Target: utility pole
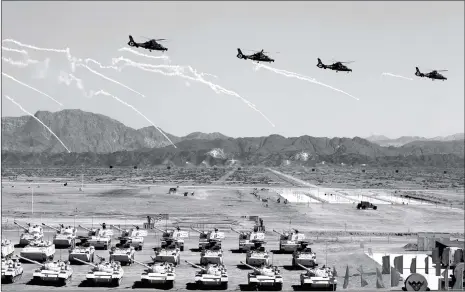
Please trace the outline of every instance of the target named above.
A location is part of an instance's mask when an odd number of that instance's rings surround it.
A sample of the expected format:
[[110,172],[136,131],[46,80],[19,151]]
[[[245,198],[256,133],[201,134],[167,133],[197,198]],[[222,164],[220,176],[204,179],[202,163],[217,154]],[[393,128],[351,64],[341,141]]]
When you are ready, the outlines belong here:
[[32,202],[31,207],[31,212],[33,216],[34,211],[33,204],[34,206],[34,202],[33,197],[34,199],[33,194],[34,196],[33,192],[33,188],[31,186],[31,204]]

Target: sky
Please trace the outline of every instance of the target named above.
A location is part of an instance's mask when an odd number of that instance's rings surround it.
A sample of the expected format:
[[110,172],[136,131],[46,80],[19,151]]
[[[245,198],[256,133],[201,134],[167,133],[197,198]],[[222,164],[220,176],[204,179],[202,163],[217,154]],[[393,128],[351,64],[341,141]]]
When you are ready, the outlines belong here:
[[[324,2],[245,2],[158,2],[71,2],[2,2],[2,39],[14,39],[22,43],[44,48],[67,49],[77,58],[91,58],[105,65],[111,65],[112,58],[124,57],[136,62],[158,65],[167,63],[118,50],[127,46],[130,33],[139,42],[145,41],[143,37],[168,39],[162,44],[167,47],[171,65],[190,66],[197,71],[217,75],[204,78],[248,100],[267,116],[271,123],[236,96],[215,92],[208,85],[176,76],[168,76],[127,66],[120,72],[90,64],[90,68],[141,93],[144,97],[122,86],[109,81],[83,68],[77,68],[74,73],[64,53],[35,51],[2,41],[2,47],[27,50],[29,58],[41,62],[20,68],[2,60],[2,72],[47,94],[64,105],[59,105],[43,95],[2,76],[2,91],[32,113],[42,110],[55,112],[64,109],[79,109],[108,116],[136,129],[149,126],[149,122],[133,110],[109,96],[99,95],[88,98],[74,84],[59,83],[59,75],[72,73],[81,80],[86,92],[103,90],[132,105],[156,125],[172,135],[182,136],[192,132],[219,132],[232,137],[266,136],[272,134],[294,137],[304,135],[319,137],[364,137],[374,134],[382,134],[392,138],[403,136],[435,137],[464,132],[464,5],[463,1]],[[237,48],[244,50],[266,50],[275,61],[267,66],[304,75],[353,95],[359,100],[318,84],[281,75],[263,68],[256,70],[253,61],[237,59]],[[316,68],[317,58],[328,64],[334,61],[355,61],[347,65],[354,70],[349,74]],[[447,82],[414,77],[416,65],[422,71],[446,69]],[[25,113],[2,95],[2,116],[21,116]],[[17,61],[26,61],[23,55],[2,49],[2,56]],[[164,53],[137,48],[137,52],[158,57]],[[381,75],[389,73],[407,77],[411,80]]]

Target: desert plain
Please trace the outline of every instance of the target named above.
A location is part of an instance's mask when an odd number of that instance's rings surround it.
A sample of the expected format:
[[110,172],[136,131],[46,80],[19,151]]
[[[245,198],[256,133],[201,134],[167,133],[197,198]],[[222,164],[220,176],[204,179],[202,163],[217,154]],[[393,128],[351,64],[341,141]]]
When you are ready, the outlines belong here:
[[[161,228],[172,228],[176,226],[189,231],[181,257],[181,263],[176,269],[176,279],[173,291],[185,291],[194,280],[196,269],[186,264],[184,260],[199,264],[200,253],[196,251],[199,235],[189,227],[209,230],[216,227],[227,234],[223,241],[224,259],[229,275],[229,291],[247,290],[247,274],[252,271],[241,266],[239,261],[245,261],[245,254],[237,253],[238,235],[229,229],[251,230],[254,224],[248,217],[257,215],[263,219],[266,230],[266,245],[271,254],[273,264],[280,268],[284,279],[283,291],[298,290],[300,270],[291,269],[292,255],[277,253],[279,237],[273,230],[281,231],[296,228],[314,243],[310,247],[316,252],[318,264],[334,267],[338,272],[338,290],[342,289],[343,279],[347,265],[351,275],[347,290],[376,290],[376,268],[380,266],[367,255],[368,248],[377,253],[405,253],[405,246],[417,243],[417,232],[448,232],[454,238],[464,239],[464,169],[409,169],[377,168],[369,169],[322,166],[312,168],[304,167],[281,167],[273,168],[236,166],[232,167],[188,168],[153,168],[149,169],[113,168],[2,169],[2,237],[18,244],[21,231],[12,222],[59,225],[60,224],[91,227],[103,223],[129,227],[133,224],[142,226],[148,216],[155,217],[159,214],[169,214],[169,219],[155,223]],[[84,291],[109,289],[81,287],[89,267],[76,264],[71,282],[63,287],[29,285],[35,265],[26,263],[21,280],[13,284],[2,285],[2,291]],[[155,230],[149,230],[142,251],[137,251],[135,259],[148,264],[154,253],[152,248],[160,246],[161,234]],[[119,289],[148,291],[137,286],[144,268],[135,264],[123,268],[125,273]],[[377,210],[357,210],[356,203],[362,200],[377,204]],[[391,288],[389,275],[383,275],[385,290],[401,290],[401,285]],[[56,250],[55,259],[67,260],[68,249]],[[360,265],[368,285],[363,288],[360,284]],[[52,240],[55,231],[45,228],[45,238]],[[177,194],[168,194],[169,188],[179,186]],[[98,249],[97,254],[108,258],[108,251]],[[15,254],[19,254],[22,248],[15,248]],[[119,233],[115,230],[114,244]],[[79,229],[82,236],[86,230]],[[253,196],[254,188],[258,193]]]

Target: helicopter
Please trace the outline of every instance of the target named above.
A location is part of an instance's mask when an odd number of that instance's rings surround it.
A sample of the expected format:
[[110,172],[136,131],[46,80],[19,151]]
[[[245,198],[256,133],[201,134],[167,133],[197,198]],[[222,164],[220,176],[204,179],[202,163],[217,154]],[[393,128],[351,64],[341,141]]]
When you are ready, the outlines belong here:
[[274,59],[269,58],[271,57],[266,56],[264,50],[258,51],[255,53],[251,55],[244,55],[241,50],[240,48],[236,49],[238,50],[237,58],[246,60],[248,59],[259,62],[274,62]]
[[336,62],[330,65],[326,65],[322,63],[321,59],[318,58],[318,62],[317,67],[319,68],[335,70],[336,72],[343,71],[348,72],[346,73],[352,72],[352,69],[348,68],[348,67],[342,64],[347,63],[352,63],[352,61],[348,62]]
[[145,49],[147,49],[151,52],[153,50],[164,51],[162,52],[169,50],[163,46],[156,41],[162,41],[166,39],[152,39],[147,41],[143,43],[136,43],[131,35],[129,35],[129,40],[128,45],[136,48],[141,47]]
[[433,81],[436,79],[444,81],[448,79],[439,73],[437,72],[442,72],[447,71],[449,70],[434,70],[429,73],[421,73],[418,67],[416,67],[416,71],[415,74],[416,76],[429,78]]

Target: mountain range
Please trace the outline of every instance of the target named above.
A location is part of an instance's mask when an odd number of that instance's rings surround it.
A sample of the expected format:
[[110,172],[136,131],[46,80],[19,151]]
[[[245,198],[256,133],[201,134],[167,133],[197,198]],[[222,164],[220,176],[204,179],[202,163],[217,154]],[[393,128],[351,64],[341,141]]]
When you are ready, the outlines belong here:
[[207,133],[196,132],[180,137],[165,133],[176,146],[176,148],[153,126],[136,130],[106,116],[72,109],[55,112],[39,111],[34,115],[51,129],[73,153],[68,153],[57,139],[42,125],[30,116],[14,117],[2,117],[2,166],[70,166],[83,164],[96,167],[114,165],[127,166],[138,165],[142,166],[171,165],[185,166],[190,165],[204,166],[232,164],[274,166],[292,163],[307,165],[313,165],[323,162],[348,165],[365,164],[385,166],[419,166],[464,167],[464,140],[457,136],[440,140],[422,139],[414,140],[397,147],[385,147],[380,145],[378,141],[385,141],[384,137],[369,137],[372,141],[358,137],[350,138],[333,138],[304,136],[287,138],[279,135],[272,135],[264,137],[231,138],[219,133]]
[[382,146],[390,146],[399,147],[414,141],[448,141],[465,140],[464,133],[458,133],[453,135],[445,136],[439,136],[431,138],[428,138],[416,136],[403,136],[395,139],[391,139],[385,136],[381,135],[372,135],[366,138],[367,140]]

